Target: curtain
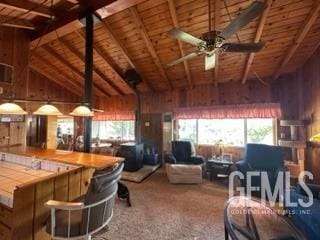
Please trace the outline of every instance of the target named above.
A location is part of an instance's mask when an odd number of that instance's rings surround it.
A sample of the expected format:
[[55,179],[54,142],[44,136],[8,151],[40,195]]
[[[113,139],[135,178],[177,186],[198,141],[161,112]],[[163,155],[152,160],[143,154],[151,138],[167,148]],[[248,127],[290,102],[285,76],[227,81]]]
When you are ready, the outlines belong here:
[[248,104],[232,105],[205,107],[183,108],[177,108],[173,110],[173,115],[175,119],[230,119],[253,118],[280,118],[282,114],[280,104],[276,103],[263,103],[261,104]]
[[120,111],[116,112],[105,112],[99,113],[101,112],[96,112],[94,117],[93,118],[94,121],[116,121],[123,120],[121,121],[135,120],[135,115],[134,111]]

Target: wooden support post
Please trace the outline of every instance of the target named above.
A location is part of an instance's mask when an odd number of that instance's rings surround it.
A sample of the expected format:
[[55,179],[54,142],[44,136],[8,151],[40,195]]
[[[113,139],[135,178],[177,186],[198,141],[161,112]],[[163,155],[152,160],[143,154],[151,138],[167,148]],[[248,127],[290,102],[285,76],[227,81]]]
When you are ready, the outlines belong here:
[[46,147],[49,149],[56,149],[57,145],[57,116],[47,116],[47,132]]
[[[92,101],[93,103],[92,95],[93,79],[92,81],[93,75],[93,30],[94,25],[93,18],[92,14],[90,14],[86,16],[86,28],[85,55],[85,80],[84,99],[91,111],[92,107]],[[91,149],[92,121],[92,117],[85,117],[84,138],[84,152],[85,152],[89,153]]]
[[136,86],[134,86],[134,90],[136,98],[136,103],[135,120],[135,140],[137,144],[141,143],[141,104],[140,93],[136,88]]

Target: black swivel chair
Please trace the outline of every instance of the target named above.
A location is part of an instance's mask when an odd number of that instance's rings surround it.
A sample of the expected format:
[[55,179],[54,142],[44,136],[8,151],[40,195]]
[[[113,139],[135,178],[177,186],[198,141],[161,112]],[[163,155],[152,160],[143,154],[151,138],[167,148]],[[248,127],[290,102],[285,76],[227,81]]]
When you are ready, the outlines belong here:
[[64,202],[52,200],[48,201],[46,204],[51,210],[51,217],[47,222],[47,232],[51,235],[52,239],[77,239],[81,238],[87,240],[91,240],[91,235],[106,226],[111,219],[113,214],[113,206],[118,187],[118,180],[120,179],[120,175],[123,169],[123,163],[120,163],[113,171],[105,170],[96,170],[93,175],[87,192],[83,201],[75,202]]

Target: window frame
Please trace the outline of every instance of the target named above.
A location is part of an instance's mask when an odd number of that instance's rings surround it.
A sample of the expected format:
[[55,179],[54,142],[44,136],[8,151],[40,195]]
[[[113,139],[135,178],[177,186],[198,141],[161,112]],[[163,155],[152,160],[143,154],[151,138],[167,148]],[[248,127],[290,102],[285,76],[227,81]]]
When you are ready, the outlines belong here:
[[[247,120],[251,118],[245,118],[243,119],[244,129],[243,133],[244,135],[244,144],[243,146],[233,145],[224,145],[227,147],[243,148],[248,142],[247,131],[248,131]],[[272,121],[272,130],[273,138],[272,145],[276,145],[277,141],[277,119],[273,118],[263,118],[266,119],[271,119]],[[203,144],[199,143],[199,120],[201,119],[189,119],[192,120],[196,120],[196,135],[194,144],[204,146],[214,146],[214,144]],[[180,139],[179,128],[179,120],[189,120],[187,119],[179,119],[177,120],[178,124],[177,123],[178,130],[178,135]]]
[[[102,122],[108,126],[108,122],[121,122],[121,139],[116,139],[118,138],[112,139],[110,139],[106,136],[103,137],[99,136],[99,139],[102,140],[110,141],[112,140],[129,141],[135,141],[135,121],[133,120],[93,120],[93,122]],[[133,138],[131,139],[126,139],[124,138],[125,132],[125,122],[133,122]],[[94,138],[96,137],[94,136],[93,136]],[[93,129],[92,130],[93,132]]]

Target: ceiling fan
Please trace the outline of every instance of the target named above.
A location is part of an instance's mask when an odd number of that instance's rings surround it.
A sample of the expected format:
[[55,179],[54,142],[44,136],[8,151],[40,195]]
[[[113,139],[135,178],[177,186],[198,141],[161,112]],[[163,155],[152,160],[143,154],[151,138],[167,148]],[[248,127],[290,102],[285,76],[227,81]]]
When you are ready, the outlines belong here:
[[258,52],[263,48],[264,44],[260,42],[258,43],[225,43],[225,40],[232,36],[234,34],[263,12],[267,5],[263,2],[259,1],[255,1],[247,8],[241,12],[239,16],[230,23],[224,30],[220,31],[212,31],[211,26],[211,0],[208,1],[209,15],[208,13],[209,21],[209,31],[201,36],[201,38],[198,38],[177,28],[171,29],[168,34],[171,37],[193,45],[197,47],[196,51],[189,54],[167,64],[168,66],[172,66],[182,62],[196,57],[200,55],[205,54],[205,70],[209,70],[215,67],[215,54],[217,54],[217,50],[228,52]]

